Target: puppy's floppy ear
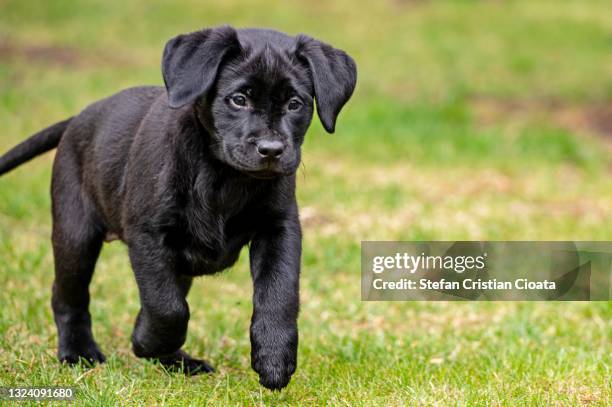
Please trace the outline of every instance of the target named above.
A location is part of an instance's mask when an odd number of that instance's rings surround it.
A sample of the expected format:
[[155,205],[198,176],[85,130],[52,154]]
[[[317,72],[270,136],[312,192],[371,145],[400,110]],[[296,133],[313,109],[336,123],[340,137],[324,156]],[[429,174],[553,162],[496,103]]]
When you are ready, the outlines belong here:
[[228,26],[224,26],[216,28],[203,30],[187,34],[180,35],[168,41],[165,47],[162,60],[162,72],[168,95],[169,107],[178,108],[194,101],[201,95],[209,91],[215,80],[219,66],[226,55],[231,52],[240,51],[241,47],[235,29]]
[[297,38],[296,55],[307,62],[312,76],[318,115],[326,131],[330,133],[334,132],[337,117],[341,109],[351,96],[355,87],[357,75],[355,62],[349,55],[342,51],[305,35],[299,35]]

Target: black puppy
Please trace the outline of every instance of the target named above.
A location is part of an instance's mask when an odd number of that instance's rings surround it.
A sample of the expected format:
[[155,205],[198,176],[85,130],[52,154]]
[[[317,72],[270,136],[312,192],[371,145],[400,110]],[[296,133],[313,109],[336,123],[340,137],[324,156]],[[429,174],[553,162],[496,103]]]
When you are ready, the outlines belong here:
[[260,383],[271,390],[286,387],[296,367],[301,232],[295,195],[295,172],[300,162],[300,148],[313,115],[313,99],[325,130],[333,133],[337,116],[356,85],[356,63],[342,51],[304,35],[293,37],[272,30],[240,29],[225,26],[177,36],[166,44],[161,65],[166,88],[144,87],[128,89],[88,107],[78,115],[39,132],[0,158],[0,175],[41,153],[57,147],[52,180],[53,243],[55,266],[52,305],[59,338],[59,360],[76,364],[81,358],[93,363],[106,359],[92,337],[88,288],[103,241],[119,238],[126,243],[142,302],[132,337],[133,349],[137,357],[154,358],[169,367],[183,366],[187,373],[210,372],[214,369],[204,361],[193,358],[179,348],[185,343],[189,313],[186,297],[194,276],[216,273],[234,264],[242,247],[250,244],[251,272],[254,286],[252,319],[250,331],[252,368],[260,375]]

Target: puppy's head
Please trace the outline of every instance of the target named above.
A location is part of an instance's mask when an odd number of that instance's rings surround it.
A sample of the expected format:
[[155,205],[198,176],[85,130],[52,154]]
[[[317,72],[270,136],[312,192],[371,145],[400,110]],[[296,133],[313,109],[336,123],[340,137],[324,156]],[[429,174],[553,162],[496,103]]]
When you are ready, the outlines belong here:
[[168,42],[164,50],[162,69],[170,107],[175,108],[195,104],[202,123],[213,138],[211,148],[217,158],[236,169],[254,177],[267,178],[295,173],[300,161],[300,149],[313,114],[315,100],[319,117],[326,131],[333,133],[338,114],[353,92],[356,82],[356,69],[354,61],[344,52],[306,36],[291,37],[275,31],[252,29],[237,30],[226,26],[178,36]]

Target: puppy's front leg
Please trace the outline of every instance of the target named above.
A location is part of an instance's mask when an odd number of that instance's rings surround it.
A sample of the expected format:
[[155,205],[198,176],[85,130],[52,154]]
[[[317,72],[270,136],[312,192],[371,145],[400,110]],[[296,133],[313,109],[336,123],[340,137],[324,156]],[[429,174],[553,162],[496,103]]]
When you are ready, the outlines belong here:
[[252,242],[250,250],[251,271],[254,286],[253,303],[253,313],[250,332],[252,368],[259,374],[261,384],[270,389],[281,389],[287,385],[296,368],[298,339],[297,319],[299,307],[299,280],[301,249],[301,234],[299,221],[296,215],[256,235]]
[[157,359],[169,369],[183,368],[186,374],[194,374],[215,371],[206,361],[193,358],[179,348],[185,343],[189,315],[189,309],[186,299],[191,283],[191,277],[181,275],[178,271],[175,252],[164,245],[160,237],[144,233],[130,239],[129,250],[130,258],[140,293],[141,309],[137,317],[132,339],[134,353],[139,357]]

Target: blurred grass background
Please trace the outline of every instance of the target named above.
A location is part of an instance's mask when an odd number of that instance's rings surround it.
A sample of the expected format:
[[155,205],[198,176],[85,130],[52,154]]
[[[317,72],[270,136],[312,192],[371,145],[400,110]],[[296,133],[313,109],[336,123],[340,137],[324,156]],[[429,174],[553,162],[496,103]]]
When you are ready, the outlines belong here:
[[214,376],[190,378],[165,374],[160,368],[134,358],[128,339],[139,304],[125,248],[118,243],[105,246],[92,286],[93,331],[110,361],[92,370],[60,368],[54,359],[56,337],[49,306],[52,266],[49,188],[52,154],[45,155],[0,180],[0,385],[74,385],[83,404],[233,404],[286,403],[371,405],[436,404],[608,404],[610,397],[611,303],[360,303],[359,241],[405,239],[612,240],[612,15],[609,1],[389,0],[377,2],[355,1],[152,1],[0,0],[0,152],[40,129],[78,112],[89,103],[129,86],[161,83],[160,58],[165,41],[176,34],[218,24],[270,27],[293,34],[303,32],[344,49],[356,59],[359,71],[358,89],[340,117],[336,135],[326,135],[316,118],[308,134],[298,183],[304,234],[303,279],[299,368],[290,386],[280,394],[260,388],[249,361],[250,280],[246,255],[229,273],[197,280],[190,295],[192,317],[186,350],[210,360],[220,371]]

